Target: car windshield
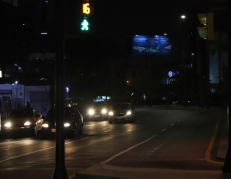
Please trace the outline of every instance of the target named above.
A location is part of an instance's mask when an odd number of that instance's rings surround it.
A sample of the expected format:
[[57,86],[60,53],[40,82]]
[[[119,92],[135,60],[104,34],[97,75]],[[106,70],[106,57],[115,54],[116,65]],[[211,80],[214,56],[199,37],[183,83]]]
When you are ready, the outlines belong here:
[[129,109],[130,107],[131,106],[127,103],[128,104],[115,104],[113,105],[113,109]]
[[18,118],[29,117],[33,117],[33,111],[28,109],[21,109],[19,110],[15,109],[17,110],[12,110],[9,115],[9,118],[13,119],[14,118]]
[[[55,120],[55,109],[51,109],[48,113],[45,119],[46,122],[50,121],[48,122],[54,122]],[[64,112],[65,120],[69,120],[71,118],[72,114],[72,109],[70,108],[65,108]]]

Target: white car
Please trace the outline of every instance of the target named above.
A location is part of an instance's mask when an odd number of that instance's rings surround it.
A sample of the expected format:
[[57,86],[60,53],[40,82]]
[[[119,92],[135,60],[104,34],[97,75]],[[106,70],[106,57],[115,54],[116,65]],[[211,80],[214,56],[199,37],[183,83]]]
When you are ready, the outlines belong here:
[[133,105],[130,103],[122,102],[120,103],[114,103],[110,109],[108,113],[108,119],[110,124],[112,124],[114,122],[134,122],[135,120],[135,109]]

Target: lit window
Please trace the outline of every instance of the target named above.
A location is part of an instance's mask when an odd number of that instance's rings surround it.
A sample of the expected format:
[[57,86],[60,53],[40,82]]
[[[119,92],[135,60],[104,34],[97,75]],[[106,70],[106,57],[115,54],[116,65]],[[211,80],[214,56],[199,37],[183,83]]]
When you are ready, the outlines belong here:
[[0,78],[2,78],[3,77],[2,70],[0,70]]

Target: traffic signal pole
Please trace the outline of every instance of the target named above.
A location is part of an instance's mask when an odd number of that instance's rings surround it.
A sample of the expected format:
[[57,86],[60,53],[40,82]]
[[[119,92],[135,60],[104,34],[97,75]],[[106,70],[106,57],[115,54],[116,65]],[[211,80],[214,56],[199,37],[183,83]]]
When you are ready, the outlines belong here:
[[55,3],[55,17],[56,23],[55,21],[56,33],[55,35],[56,39],[56,44],[55,73],[55,108],[56,130],[56,163],[52,178],[53,179],[68,179],[68,178],[65,165],[65,155],[64,132],[63,130],[64,126],[64,95],[65,91],[64,84],[64,0],[56,0]]
[[[228,149],[226,155],[225,161],[223,166],[222,168],[222,172],[225,174],[231,174],[231,124],[230,119],[231,119],[230,115],[231,109],[231,89],[231,54],[229,53],[228,56],[228,88],[227,93],[228,97],[227,110],[227,115],[229,131],[228,140]],[[228,52],[229,52],[231,52],[231,21],[230,23],[231,17],[231,1],[229,0],[225,3],[227,3],[228,15],[227,14],[228,20],[227,18],[228,26],[227,32],[228,38]]]

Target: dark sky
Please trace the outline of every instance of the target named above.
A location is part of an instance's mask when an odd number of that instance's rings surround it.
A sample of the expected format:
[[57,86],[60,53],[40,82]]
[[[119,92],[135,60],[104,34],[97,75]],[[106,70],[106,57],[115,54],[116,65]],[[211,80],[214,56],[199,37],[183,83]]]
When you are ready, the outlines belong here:
[[123,34],[132,34],[130,35],[139,34],[147,34],[170,33],[175,30],[179,23],[181,23],[180,15],[186,13],[186,14],[190,11],[203,11],[205,5],[206,0],[143,0],[132,0],[120,0],[114,1],[110,0],[96,0],[95,3],[95,13],[98,19],[97,28],[99,28],[102,33],[107,34],[112,34],[116,35]]
[[[120,37],[136,35],[162,35],[166,32],[172,40],[172,49],[175,55],[171,56],[176,60],[181,60],[181,57],[177,57],[182,53],[182,41],[184,36],[182,35],[186,29],[183,24],[191,21],[191,19],[183,20],[179,17],[184,14],[189,17],[190,13],[194,12],[194,16],[197,12],[206,12],[206,0],[119,0],[115,1],[111,0],[95,0],[94,12],[93,17],[97,18],[94,20],[96,23],[94,31],[102,36],[106,36],[109,38],[119,39]],[[123,43],[121,39],[121,44]]]

